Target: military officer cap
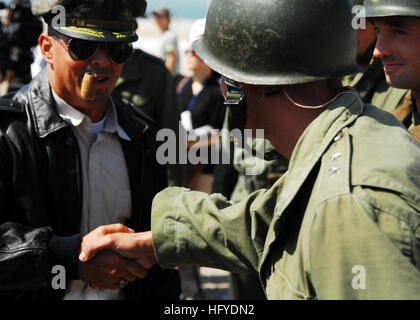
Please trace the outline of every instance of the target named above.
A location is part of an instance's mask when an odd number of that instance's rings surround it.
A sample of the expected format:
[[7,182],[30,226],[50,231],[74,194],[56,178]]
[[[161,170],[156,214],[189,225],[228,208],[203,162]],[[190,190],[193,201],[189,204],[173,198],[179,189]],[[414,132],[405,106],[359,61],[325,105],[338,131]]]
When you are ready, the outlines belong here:
[[[138,26],[135,18],[144,15],[147,4],[145,0],[34,0],[32,4],[32,13],[36,16],[41,16],[48,25],[56,31],[67,36],[87,40],[105,42],[135,42],[138,38],[136,31]],[[62,6],[65,10],[65,25],[62,23],[55,23],[54,16],[60,13],[60,7],[55,6]]]

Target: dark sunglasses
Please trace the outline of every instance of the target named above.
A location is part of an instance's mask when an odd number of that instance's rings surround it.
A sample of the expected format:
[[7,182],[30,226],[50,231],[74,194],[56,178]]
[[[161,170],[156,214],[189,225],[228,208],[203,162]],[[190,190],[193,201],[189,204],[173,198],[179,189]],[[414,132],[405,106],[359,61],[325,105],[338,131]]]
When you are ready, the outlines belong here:
[[118,64],[122,64],[127,61],[133,52],[133,48],[131,43],[123,43],[115,42],[117,43],[106,42],[104,43],[91,41],[74,38],[58,36],[53,34],[51,36],[57,40],[62,39],[65,41],[70,57],[75,61],[80,62],[87,61],[91,59],[95,56],[102,45],[104,45],[106,51],[108,56],[114,63]]

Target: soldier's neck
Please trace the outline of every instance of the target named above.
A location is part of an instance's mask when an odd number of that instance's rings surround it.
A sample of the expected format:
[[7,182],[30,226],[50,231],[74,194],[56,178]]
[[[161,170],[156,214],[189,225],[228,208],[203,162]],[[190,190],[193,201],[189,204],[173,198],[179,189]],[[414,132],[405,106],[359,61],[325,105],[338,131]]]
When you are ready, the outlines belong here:
[[277,103],[271,104],[275,107],[271,109],[267,108],[267,114],[265,115],[270,121],[268,126],[266,126],[266,133],[269,139],[278,152],[288,159],[290,159],[294,149],[301,136],[306,129],[328,106],[328,104],[324,105],[327,101],[331,101],[342,89],[338,81],[330,80],[317,81],[319,82],[290,86],[287,88],[296,101],[305,105],[320,105],[319,108],[310,109],[301,107],[295,104],[283,95],[277,97]]

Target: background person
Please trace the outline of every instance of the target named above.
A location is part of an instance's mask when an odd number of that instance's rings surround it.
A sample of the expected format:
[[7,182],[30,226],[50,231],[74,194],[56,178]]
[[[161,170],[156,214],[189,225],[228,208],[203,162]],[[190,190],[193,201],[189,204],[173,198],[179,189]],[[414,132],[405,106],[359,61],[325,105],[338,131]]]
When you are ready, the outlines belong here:
[[[219,79],[221,77],[208,66],[199,58],[191,47],[192,43],[204,35],[205,19],[201,19],[194,22],[189,33],[189,49],[187,52],[186,66],[192,72],[192,76],[180,78],[177,84],[177,91],[179,108],[181,111],[181,121],[183,126],[189,135],[200,137],[211,137],[213,130],[222,128],[226,110],[220,90]],[[190,188],[203,191],[210,193],[213,179],[212,175],[214,166],[211,163],[211,155],[209,150],[209,165],[190,166],[187,179],[187,184]],[[203,148],[210,149],[207,144]],[[218,143],[217,138],[215,143]]]
[[29,0],[12,0],[7,7],[7,14],[3,23],[3,40],[0,44],[5,66],[2,68],[3,80],[0,86],[0,95],[19,89],[31,81],[31,65],[33,62],[33,57],[32,48],[37,45],[37,40],[42,31],[42,22],[32,14]]
[[165,65],[174,77],[179,74],[179,63],[178,40],[176,35],[170,28],[171,18],[169,8],[163,6],[156,8],[153,12],[154,17],[157,24],[162,33],[160,45],[160,55],[161,59],[165,62]]
[[[372,22],[368,19],[364,19],[365,23],[365,28],[358,28],[358,38],[357,61],[359,65],[363,68],[363,71],[355,74],[343,77],[343,86],[349,86],[355,88],[361,96],[364,102],[369,103],[385,111],[392,112],[400,106],[405,104],[405,99],[409,94],[408,90],[391,87],[387,84],[383,67],[381,60],[373,56],[376,40],[376,33]],[[353,0],[353,5],[363,5],[364,0]]]
[[[155,57],[139,49],[135,49],[129,59],[124,65],[121,75],[116,84],[115,90],[143,111],[149,116],[159,125],[160,129],[171,129],[177,136],[179,135],[180,113],[175,86],[172,76],[165,66],[161,59]],[[168,186],[186,186],[186,166],[181,164],[167,164]]]
[[418,53],[420,48],[419,44],[420,34],[420,5],[418,1],[407,1],[403,3],[393,4],[390,1],[382,0],[374,2],[369,0],[365,0],[366,16],[374,25],[378,38],[374,52],[374,56],[382,61],[384,68],[387,83],[394,88],[407,89],[411,89],[411,94],[406,98],[405,103],[392,113],[410,130],[410,131],[419,142],[420,140],[420,129],[418,126],[420,123],[419,108],[416,102],[420,96],[420,61]]
[[[192,43],[203,36],[205,27],[205,19],[199,19],[192,24],[189,35],[189,47],[186,53],[186,67],[192,72],[192,76],[184,77],[178,77],[177,81],[177,86],[178,104],[181,111],[181,124],[190,136],[208,138],[212,136],[212,131],[216,129],[221,129],[226,108],[223,103],[223,98],[220,93],[219,84],[219,75],[210,68],[197,56],[192,48]],[[209,152],[208,164],[189,165],[187,173],[187,186],[193,189],[210,193],[213,179],[213,170],[214,166],[211,162],[210,145],[206,145],[195,152],[204,152],[204,147]],[[182,294],[184,299],[204,299],[198,267],[179,267],[182,283]],[[215,139],[215,143],[218,143],[218,139]]]

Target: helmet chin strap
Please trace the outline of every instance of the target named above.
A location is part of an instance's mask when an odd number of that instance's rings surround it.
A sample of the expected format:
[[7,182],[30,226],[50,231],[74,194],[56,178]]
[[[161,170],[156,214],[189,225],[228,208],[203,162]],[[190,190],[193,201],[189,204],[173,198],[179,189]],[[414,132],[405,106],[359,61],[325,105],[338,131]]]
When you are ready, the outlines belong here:
[[334,97],[330,100],[326,102],[323,104],[314,106],[304,105],[298,103],[291,98],[288,94],[284,88],[282,90],[289,101],[296,106],[301,108],[308,109],[318,109],[323,108],[327,106],[333,102],[340,96],[349,92],[348,90],[339,93]]
[[[247,108],[246,97],[241,102],[241,103],[234,107],[230,107],[231,111],[233,109],[237,112],[242,114],[238,118],[234,116],[230,115],[229,124],[231,129],[237,128],[244,132],[246,121]],[[244,136],[242,138],[243,142],[243,146],[246,151],[259,158],[267,161],[271,161],[280,158],[281,156],[275,149],[268,152],[261,153],[254,148],[248,144]],[[348,88],[344,91],[339,93],[330,100],[323,104],[314,106],[303,105],[298,103],[293,100],[283,88],[282,90],[289,101],[296,106],[301,108],[308,109],[318,109],[323,108],[327,106],[333,102],[339,97],[347,93],[354,93],[354,89]],[[231,126],[232,123],[230,122],[232,118],[241,119],[241,123],[236,123],[236,126]],[[245,113],[243,109],[243,108],[245,108]]]

